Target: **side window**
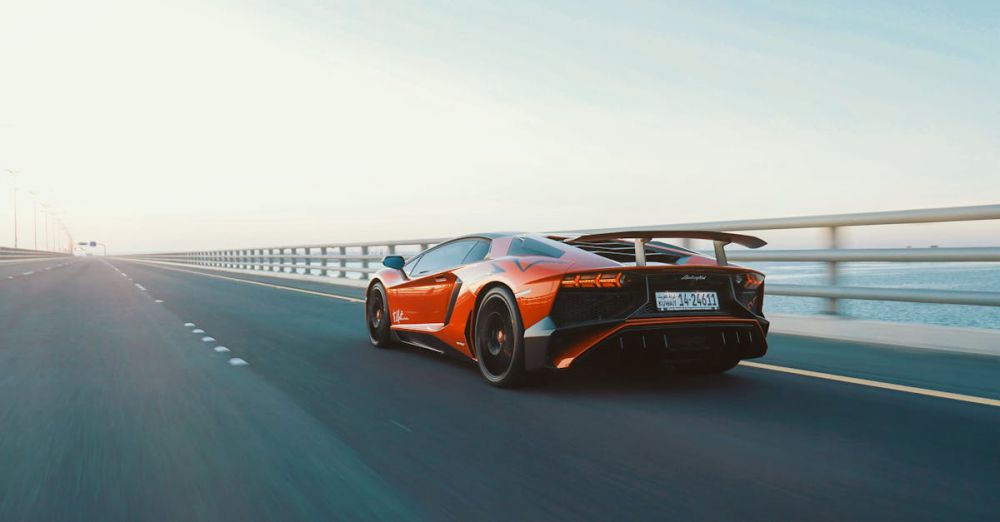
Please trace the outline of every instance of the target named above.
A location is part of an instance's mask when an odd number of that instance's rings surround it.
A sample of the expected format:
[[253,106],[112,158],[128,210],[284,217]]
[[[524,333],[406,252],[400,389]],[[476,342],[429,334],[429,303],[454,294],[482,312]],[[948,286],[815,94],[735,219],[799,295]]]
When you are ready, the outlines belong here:
[[462,262],[462,264],[466,264],[473,263],[484,260],[490,251],[490,243],[487,241],[477,240],[475,244]]
[[412,275],[414,269],[419,262],[422,257],[418,256],[410,259],[404,264],[403,270],[406,276],[409,277]]
[[479,240],[462,240],[445,244],[425,252],[417,262],[410,274],[414,277],[419,277],[426,275],[435,273],[460,265]]
[[554,244],[550,244],[534,238],[528,237],[514,237],[508,250],[508,255],[513,256],[538,256],[558,258],[564,255],[564,251]]

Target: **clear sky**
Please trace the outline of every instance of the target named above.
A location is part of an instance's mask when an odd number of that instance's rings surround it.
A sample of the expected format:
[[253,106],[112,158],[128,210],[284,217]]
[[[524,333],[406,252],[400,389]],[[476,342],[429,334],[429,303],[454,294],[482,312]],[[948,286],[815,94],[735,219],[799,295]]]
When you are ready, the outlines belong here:
[[[53,2],[0,0],[0,169],[18,169],[21,187],[39,191],[79,239],[101,239],[120,252],[437,236],[496,229],[544,230],[997,203],[1000,196],[1000,2],[715,2],[319,1],[103,0]],[[999,243],[996,222],[946,233],[934,243]],[[0,246],[13,244],[10,176],[0,178]],[[31,246],[31,196],[21,191],[21,245]]]

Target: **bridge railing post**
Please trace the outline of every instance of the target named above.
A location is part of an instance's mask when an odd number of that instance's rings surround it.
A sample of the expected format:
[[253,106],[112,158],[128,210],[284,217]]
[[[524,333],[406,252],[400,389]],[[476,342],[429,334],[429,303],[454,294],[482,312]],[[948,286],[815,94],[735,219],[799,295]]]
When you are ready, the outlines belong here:
[[[827,284],[834,287],[839,285],[839,267],[837,261],[827,261],[826,271],[827,280]],[[839,227],[833,226],[827,228],[827,248],[834,250],[839,248]],[[823,312],[830,315],[835,315],[839,314],[839,306],[838,299],[830,297],[826,299]]]
[[312,261],[311,257],[312,249],[311,247],[306,247],[303,249],[305,258],[305,275],[312,275]]
[[[362,258],[362,269],[369,269],[369,260],[365,257],[369,255],[370,250],[368,246],[362,246],[362,256],[366,256]],[[361,272],[361,279],[366,279],[368,274],[365,272]]]
[[328,264],[328,260],[326,256],[328,255],[328,247],[321,247],[320,252],[323,257],[321,261],[321,265],[322,267],[321,272],[321,276],[328,277],[328,272],[327,268]]
[[338,247],[339,256],[341,256],[338,263],[341,269],[338,273],[338,277],[342,278],[346,278],[346,272],[344,269],[346,266],[346,258],[345,260],[346,252],[346,247],[342,246]]

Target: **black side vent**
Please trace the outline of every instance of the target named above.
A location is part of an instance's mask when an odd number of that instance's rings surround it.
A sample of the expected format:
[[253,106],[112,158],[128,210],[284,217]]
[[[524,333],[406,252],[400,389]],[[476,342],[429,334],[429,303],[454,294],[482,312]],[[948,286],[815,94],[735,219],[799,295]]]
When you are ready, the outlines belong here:
[[633,288],[610,289],[596,289],[592,288],[578,289],[570,289],[564,288],[560,290],[553,305],[550,316],[558,327],[562,327],[614,319],[625,319],[646,303],[645,285],[637,284]]

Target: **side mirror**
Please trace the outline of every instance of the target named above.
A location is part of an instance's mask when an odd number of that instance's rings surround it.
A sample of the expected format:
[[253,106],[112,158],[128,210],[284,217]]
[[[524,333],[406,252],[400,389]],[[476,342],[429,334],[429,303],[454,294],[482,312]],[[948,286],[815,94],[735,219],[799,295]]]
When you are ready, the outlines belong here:
[[389,256],[385,256],[382,261],[383,265],[389,268],[400,270],[404,267],[405,261],[402,256],[394,255]]

